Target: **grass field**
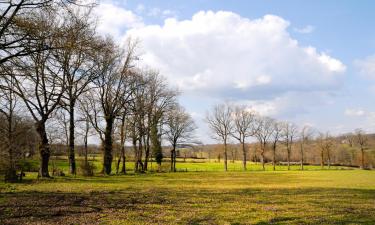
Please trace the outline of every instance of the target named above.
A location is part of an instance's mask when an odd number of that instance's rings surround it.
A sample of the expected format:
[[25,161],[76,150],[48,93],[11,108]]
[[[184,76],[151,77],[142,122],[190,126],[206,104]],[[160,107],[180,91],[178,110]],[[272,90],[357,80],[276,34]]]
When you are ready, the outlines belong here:
[[[195,159],[187,159],[185,163],[182,159],[177,159],[176,169],[181,172],[215,172],[224,171],[224,166],[223,161],[219,162],[217,160]],[[68,159],[65,157],[60,157],[56,160],[52,159],[50,164],[50,168],[52,168],[52,162],[54,161],[57,168],[68,174]],[[243,171],[242,161],[228,161],[228,171]],[[250,171],[263,171],[261,163],[248,162],[247,169]],[[90,162],[94,163],[96,167],[96,172],[100,172],[102,168],[102,161],[101,157],[96,157],[94,158],[90,157]],[[321,170],[320,166],[309,165],[305,165],[304,168],[306,170]],[[134,167],[134,162],[130,161],[131,162],[126,162],[127,171],[132,172]],[[170,164],[168,162],[164,162],[162,166],[162,171],[168,172],[170,168]],[[155,162],[150,162],[149,167],[149,171],[154,171],[158,168]],[[331,166],[330,170],[345,169],[353,169],[349,168],[340,166]],[[287,167],[285,166],[277,165],[276,168],[277,171],[286,171]],[[291,170],[300,170],[300,165],[291,165]],[[273,166],[270,164],[266,164],[266,170],[273,170]],[[83,162],[83,158],[78,156],[78,165]],[[116,164],[114,159],[112,167],[113,171],[115,171]],[[35,160],[31,162],[37,166],[39,162]],[[329,169],[326,166],[325,169]]]
[[[206,172],[153,173],[89,177],[56,177],[52,179],[37,180],[35,173],[27,175],[25,183],[19,184],[8,184],[0,183],[0,224],[163,224],[375,224],[375,171],[349,170],[320,170],[316,167],[310,166],[308,171],[257,171],[260,165],[250,165],[250,171],[244,172],[236,171],[222,172],[222,163],[204,163],[190,162],[177,164],[180,169],[186,168],[190,171],[197,170]],[[240,169],[241,163],[229,163],[232,169],[236,168]],[[58,166],[65,169],[64,161],[60,161]],[[278,168],[285,170],[285,166]]]

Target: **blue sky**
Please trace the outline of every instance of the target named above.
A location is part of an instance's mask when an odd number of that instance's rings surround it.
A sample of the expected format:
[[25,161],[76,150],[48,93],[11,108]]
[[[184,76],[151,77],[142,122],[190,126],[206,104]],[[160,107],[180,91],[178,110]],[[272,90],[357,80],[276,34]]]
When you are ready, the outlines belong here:
[[99,32],[113,34],[120,42],[130,36],[139,38],[141,42],[143,64],[159,70],[169,81],[172,86],[177,86],[182,92],[180,99],[181,103],[193,116],[199,127],[198,134],[204,142],[210,143],[209,132],[203,120],[207,111],[216,103],[227,100],[240,104],[245,104],[265,115],[279,119],[294,122],[298,125],[309,124],[322,131],[329,131],[334,134],[352,131],[356,128],[362,128],[370,132],[375,132],[375,109],[373,100],[375,96],[375,33],[374,25],[375,17],[375,1],[244,1],[212,1],[208,0],[196,1],[152,1],[102,1],[95,11],[100,17],[98,28]]

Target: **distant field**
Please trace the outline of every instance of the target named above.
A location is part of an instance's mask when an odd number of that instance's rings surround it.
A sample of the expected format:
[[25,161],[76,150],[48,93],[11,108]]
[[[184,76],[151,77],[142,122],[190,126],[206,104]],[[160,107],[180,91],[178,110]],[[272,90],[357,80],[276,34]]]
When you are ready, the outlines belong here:
[[[105,176],[97,176],[89,178],[78,176],[57,177],[50,179],[36,180],[36,173],[29,173],[23,184],[5,184],[0,182],[0,224],[149,224],[338,224],[375,224],[375,171],[349,170],[317,170],[319,167],[307,167],[310,171],[254,171],[260,169],[260,165],[250,165],[251,170],[246,172],[222,172],[222,163],[189,163],[178,163],[179,168],[186,168],[190,171],[196,169],[205,172],[154,173]],[[229,163],[231,169],[240,169],[241,163]],[[66,168],[65,160],[56,162],[60,168]]]
[[[216,160],[200,159],[194,159],[188,158],[185,163],[182,158],[177,160],[176,166],[177,170],[181,172],[194,172],[217,171],[224,171],[224,163],[221,159],[220,163]],[[63,157],[61,157],[56,160],[51,160],[51,164],[54,161],[57,168],[67,173],[68,171],[68,160]],[[243,171],[242,161],[228,161],[228,171]],[[250,171],[259,171],[263,170],[261,163],[247,162],[247,169]],[[100,172],[102,165],[102,157],[95,157],[94,160],[91,156],[89,160],[96,165],[96,171]],[[306,170],[321,170],[321,166],[305,165],[304,168]],[[134,167],[134,162],[130,161],[131,162],[126,162],[126,167],[129,172],[132,172]],[[170,167],[169,162],[164,162],[162,166],[162,171],[168,172]],[[149,170],[154,172],[157,168],[156,162],[151,162],[149,165]],[[345,169],[354,169],[350,168],[339,166],[331,166],[330,170]],[[287,170],[287,166],[283,165],[276,166],[276,170]],[[300,170],[300,165],[292,165],[290,170]],[[273,170],[273,167],[269,162],[266,166],[266,170]],[[116,167],[115,160],[114,160],[112,168],[114,172]],[[78,160],[78,166],[82,161],[83,159],[79,157]],[[39,162],[34,160],[33,163],[37,166]],[[53,167],[50,164],[50,168]],[[325,169],[329,169],[326,166]]]

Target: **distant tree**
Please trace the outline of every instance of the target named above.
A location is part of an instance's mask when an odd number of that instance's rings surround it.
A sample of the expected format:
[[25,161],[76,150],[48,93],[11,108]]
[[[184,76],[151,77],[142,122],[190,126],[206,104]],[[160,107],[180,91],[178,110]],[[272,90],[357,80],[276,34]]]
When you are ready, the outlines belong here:
[[304,157],[305,151],[304,153],[305,147],[305,146],[308,142],[312,136],[312,131],[310,127],[308,126],[303,126],[303,127],[300,132],[299,143],[300,146],[301,162],[300,161],[301,170],[304,170]]
[[206,120],[207,121],[209,126],[214,134],[215,134],[215,138],[220,140],[223,141],[224,147],[224,170],[226,171],[228,170],[227,165],[227,144],[229,136],[232,132],[233,128],[232,117],[233,112],[232,107],[228,104],[220,104],[215,106],[214,107],[211,113],[207,113]]
[[287,123],[283,123],[283,128],[282,135],[285,146],[286,144],[287,156],[288,170],[290,170],[290,160],[292,148],[293,144],[297,134],[297,128],[294,124],[286,122]]
[[317,139],[320,150],[321,164],[321,166],[322,170],[324,167],[324,154],[325,152],[327,156],[328,168],[330,168],[331,164],[331,148],[333,147],[334,143],[332,138],[329,134],[328,132],[326,133],[319,133],[318,140]]
[[[142,92],[138,93],[137,100],[142,104],[138,104],[134,107],[138,109],[136,114],[141,118],[141,124],[142,132],[140,132],[140,137],[143,142],[145,156],[144,157],[144,164],[142,169],[146,171],[148,170],[148,161],[150,157],[150,152],[151,148],[155,150],[160,147],[153,148],[151,141],[151,134],[156,135],[161,144],[161,137],[163,134],[162,126],[166,123],[167,118],[167,114],[176,107],[176,99],[178,92],[169,88],[164,77],[159,74],[159,72],[151,70],[142,71],[145,82],[144,88]],[[154,131],[155,133],[151,132],[151,127],[154,126]],[[158,144],[155,141],[154,144]]]
[[352,133],[349,133],[344,135],[345,139],[348,143],[349,147],[353,147],[354,144],[356,140],[356,135]]
[[169,111],[166,120],[166,138],[172,146],[171,155],[171,171],[176,172],[176,151],[177,145],[187,143],[192,140],[194,131],[196,127],[193,120],[189,114],[180,106],[176,106],[173,110]]
[[364,169],[365,169],[365,159],[364,152],[366,147],[368,143],[368,139],[366,133],[361,129],[357,129],[355,132],[356,137],[356,141],[359,146],[360,146],[361,156],[361,168]]
[[246,155],[245,142],[247,137],[254,136],[256,131],[255,130],[255,114],[253,111],[249,111],[245,106],[238,106],[234,108],[233,129],[231,136],[238,140],[240,143],[242,151],[243,157],[243,169],[246,170],[247,154]]
[[256,132],[255,134],[260,144],[261,153],[261,157],[262,167],[264,171],[265,169],[265,153],[267,146],[267,144],[273,132],[274,128],[274,121],[272,118],[266,117],[258,117],[257,120],[257,127]]
[[273,125],[272,136],[271,134],[272,141],[273,159],[272,158],[273,170],[277,169],[275,168],[276,164],[276,153],[277,145],[281,137],[282,133],[282,123],[278,122],[279,121],[274,121]]

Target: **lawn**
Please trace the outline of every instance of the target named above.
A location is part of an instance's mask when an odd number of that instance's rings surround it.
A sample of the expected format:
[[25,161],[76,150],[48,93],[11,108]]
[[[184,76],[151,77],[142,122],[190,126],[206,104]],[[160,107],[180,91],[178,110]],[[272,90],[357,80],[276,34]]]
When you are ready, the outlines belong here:
[[234,171],[228,172],[214,171],[217,163],[198,163],[190,162],[185,164],[179,163],[180,168],[190,168],[194,171],[194,165],[204,172],[155,173],[102,176],[87,178],[79,176],[73,177],[68,176],[39,180],[35,179],[35,174],[28,174],[24,184],[8,184],[0,183],[0,224],[168,224],[371,224],[375,224],[375,171],[349,170],[320,170],[316,167],[310,167],[308,171],[257,171],[258,165],[250,165],[251,170],[246,172]]

